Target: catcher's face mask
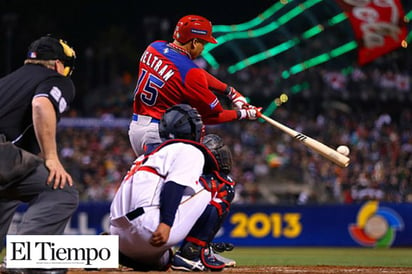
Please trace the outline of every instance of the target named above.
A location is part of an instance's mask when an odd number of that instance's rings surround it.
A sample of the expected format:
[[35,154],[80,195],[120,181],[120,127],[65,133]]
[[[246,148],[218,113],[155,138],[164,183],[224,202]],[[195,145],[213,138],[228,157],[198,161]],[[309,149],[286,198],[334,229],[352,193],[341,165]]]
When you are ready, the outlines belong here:
[[228,146],[224,144],[222,138],[217,135],[213,134],[207,134],[203,139],[203,143],[212,153],[215,157],[219,165],[221,171],[227,174],[229,174],[231,170],[232,166],[232,157],[231,152]]

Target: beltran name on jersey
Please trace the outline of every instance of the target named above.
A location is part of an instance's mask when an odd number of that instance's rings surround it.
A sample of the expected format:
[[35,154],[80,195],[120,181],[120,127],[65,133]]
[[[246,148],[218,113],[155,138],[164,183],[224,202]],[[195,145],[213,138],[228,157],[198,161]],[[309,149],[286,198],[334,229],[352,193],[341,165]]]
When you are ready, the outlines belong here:
[[159,59],[159,58],[148,51],[145,51],[141,57],[141,62],[145,64],[149,67],[153,69],[164,81],[166,81],[175,74],[174,70],[170,68],[167,64],[163,64],[163,61]]

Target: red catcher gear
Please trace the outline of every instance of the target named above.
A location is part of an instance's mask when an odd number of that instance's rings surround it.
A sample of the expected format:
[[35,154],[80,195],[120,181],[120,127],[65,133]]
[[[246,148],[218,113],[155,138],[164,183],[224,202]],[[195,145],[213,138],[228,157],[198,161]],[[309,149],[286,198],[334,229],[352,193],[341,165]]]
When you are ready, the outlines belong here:
[[176,26],[174,31],[173,38],[183,44],[184,44],[193,39],[197,38],[201,39],[210,43],[216,44],[217,43],[216,39],[212,35],[212,23],[207,19],[201,16],[195,15],[188,15],[181,18],[178,22]]

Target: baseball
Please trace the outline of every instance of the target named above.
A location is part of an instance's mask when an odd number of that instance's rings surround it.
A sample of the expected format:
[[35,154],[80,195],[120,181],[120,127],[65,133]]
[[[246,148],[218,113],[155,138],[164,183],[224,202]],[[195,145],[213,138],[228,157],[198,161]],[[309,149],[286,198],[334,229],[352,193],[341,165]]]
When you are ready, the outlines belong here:
[[343,155],[348,156],[350,152],[349,147],[345,145],[340,145],[337,149],[337,151]]

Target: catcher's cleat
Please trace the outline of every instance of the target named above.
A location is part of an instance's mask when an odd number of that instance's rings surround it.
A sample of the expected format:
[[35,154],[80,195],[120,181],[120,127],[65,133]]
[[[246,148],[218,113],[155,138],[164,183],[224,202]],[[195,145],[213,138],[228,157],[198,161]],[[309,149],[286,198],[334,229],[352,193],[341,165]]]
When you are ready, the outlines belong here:
[[210,243],[210,246],[213,252],[215,257],[220,261],[224,262],[226,267],[235,267],[236,265],[236,261],[232,259],[224,257],[224,256],[218,254],[226,251],[230,251],[234,249],[234,245],[230,243],[227,243],[221,242],[219,243]]
[[181,256],[180,252],[178,252],[172,257],[171,269],[181,271],[189,271],[187,272],[196,271],[207,271],[206,267],[203,264],[199,258],[195,260],[191,260],[187,259],[182,256]]
[[218,259],[217,258],[213,252],[211,247],[207,247],[209,248],[202,248],[201,251],[201,260],[203,263],[209,270],[214,271],[221,271],[226,266],[225,262],[223,262]]
[[233,259],[227,258],[215,253],[214,255],[216,258],[218,260],[224,263],[225,265],[225,267],[235,267],[236,265],[236,261]]
[[191,260],[182,256],[181,252],[179,251],[175,254],[172,260],[171,269],[175,270],[188,271],[221,271],[225,267],[225,263],[217,259],[210,248],[202,248],[200,254],[200,258],[198,258]]

